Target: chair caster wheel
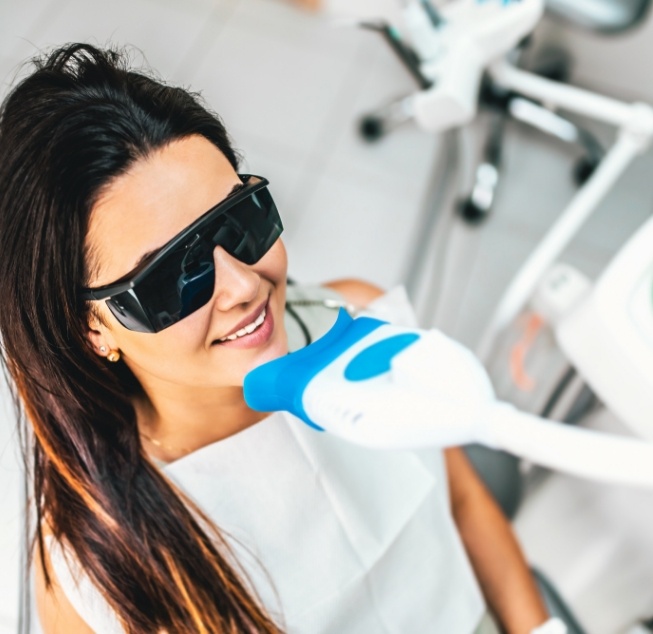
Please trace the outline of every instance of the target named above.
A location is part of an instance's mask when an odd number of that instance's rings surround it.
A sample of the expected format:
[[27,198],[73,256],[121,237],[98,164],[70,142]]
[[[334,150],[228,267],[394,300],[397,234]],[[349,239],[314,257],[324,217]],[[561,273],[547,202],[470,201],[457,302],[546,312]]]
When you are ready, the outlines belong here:
[[598,165],[596,161],[585,156],[579,159],[573,169],[573,177],[574,181],[578,186],[582,186],[592,175],[596,169]]
[[386,132],[383,119],[377,116],[367,115],[360,120],[359,127],[359,133],[364,140],[371,143],[378,141],[384,136]]
[[489,214],[489,209],[484,209],[478,206],[469,197],[461,202],[458,210],[461,217],[469,224],[479,224],[485,221]]

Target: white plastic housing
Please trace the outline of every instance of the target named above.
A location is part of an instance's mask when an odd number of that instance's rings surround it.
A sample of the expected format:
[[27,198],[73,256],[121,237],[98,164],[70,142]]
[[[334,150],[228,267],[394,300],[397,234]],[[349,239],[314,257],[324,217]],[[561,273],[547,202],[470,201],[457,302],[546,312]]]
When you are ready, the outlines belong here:
[[[588,478],[630,485],[653,486],[653,443],[575,428],[520,412],[510,405],[496,401],[488,377],[479,361],[464,347],[437,331],[416,331],[384,324],[352,345],[310,380],[303,392],[302,403],[307,416],[326,431],[353,443],[380,449],[409,449],[434,446],[440,448],[473,443],[480,443],[505,450],[538,464]],[[384,363],[387,369],[353,381],[346,371],[352,360],[365,350],[384,340],[404,333],[419,333],[419,339]]]
[[653,441],[653,219],[649,219],[620,251],[601,276],[589,294],[558,325],[556,333],[560,346],[572,363],[609,408],[639,435]]
[[483,368],[466,348],[436,331],[420,331],[421,339],[393,358],[390,371],[363,381],[349,381],[344,378],[345,369],[358,353],[380,341],[402,333],[416,333],[414,329],[383,325],[352,346],[312,379],[305,389],[302,401],[308,417],[326,430],[354,443],[377,448],[412,448],[424,446],[451,446],[477,441],[484,433],[484,412],[494,400],[493,389]]
[[563,263],[558,263],[551,268],[540,282],[530,302],[532,309],[548,323],[554,325],[570,313],[573,309],[587,294],[591,287],[591,282],[585,275],[573,267]]
[[516,46],[522,38],[532,31],[542,15],[544,7],[544,0],[523,0],[505,5],[498,1],[480,3],[476,0],[456,0],[441,8],[446,24],[434,33],[438,39],[439,55],[432,61],[423,65],[422,72],[435,82],[433,88],[417,93],[413,99],[413,112],[419,126],[430,131],[440,131],[470,122],[476,114],[478,94],[482,73],[488,65],[506,54]]

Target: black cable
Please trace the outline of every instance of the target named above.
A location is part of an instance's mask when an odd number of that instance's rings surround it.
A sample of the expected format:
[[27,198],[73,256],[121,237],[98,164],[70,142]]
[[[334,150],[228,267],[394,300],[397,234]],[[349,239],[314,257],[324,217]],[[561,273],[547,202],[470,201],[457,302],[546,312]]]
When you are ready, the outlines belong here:
[[540,416],[544,418],[548,418],[553,409],[573,379],[576,375],[576,371],[574,367],[569,367],[557,384],[548,399],[540,413]]
[[434,28],[441,28],[445,22],[437,8],[434,6],[430,0],[420,0],[422,6],[424,10],[431,22]]
[[300,328],[302,332],[305,339],[305,346],[311,345],[312,338],[308,329],[305,323],[299,316],[297,313],[287,301],[284,307],[288,313],[296,322]]
[[359,26],[364,29],[375,31],[381,34],[392,50],[418,84],[422,90],[426,90],[433,86],[433,81],[422,73],[421,68],[421,60],[415,50],[401,38],[398,31],[389,24],[383,21],[376,22],[360,22]]

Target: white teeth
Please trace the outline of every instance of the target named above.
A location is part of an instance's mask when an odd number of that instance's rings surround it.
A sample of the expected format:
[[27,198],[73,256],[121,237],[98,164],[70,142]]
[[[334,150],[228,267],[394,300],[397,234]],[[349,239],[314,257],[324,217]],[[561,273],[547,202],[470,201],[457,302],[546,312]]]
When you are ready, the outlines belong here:
[[255,321],[239,330],[235,333],[227,337],[222,338],[217,341],[221,342],[226,341],[231,341],[248,334],[250,334],[264,322],[266,315],[266,310],[265,308]]

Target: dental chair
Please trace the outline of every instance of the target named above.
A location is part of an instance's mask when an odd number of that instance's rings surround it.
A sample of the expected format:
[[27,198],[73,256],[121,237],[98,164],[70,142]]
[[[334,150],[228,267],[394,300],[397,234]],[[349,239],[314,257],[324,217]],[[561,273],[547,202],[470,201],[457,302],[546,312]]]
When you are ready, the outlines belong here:
[[[603,149],[591,134],[560,115],[552,113],[546,107],[513,93],[507,93],[486,75],[481,89],[480,104],[495,112],[483,151],[481,163],[477,166],[475,180],[470,195],[460,203],[460,212],[463,218],[472,224],[483,221],[491,211],[500,179],[504,129],[508,119],[513,119],[536,128],[567,143],[581,146],[585,152],[574,168],[574,179],[580,186],[591,175],[603,156]],[[546,13],[554,20],[579,28],[607,35],[619,35],[636,27],[644,21],[650,8],[651,0],[546,0]],[[539,59],[534,61],[532,71],[545,77],[559,81],[567,81],[572,62],[563,50],[548,50]],[[530,41],[528,37],[519,47],[517,56],[527,48]]]

